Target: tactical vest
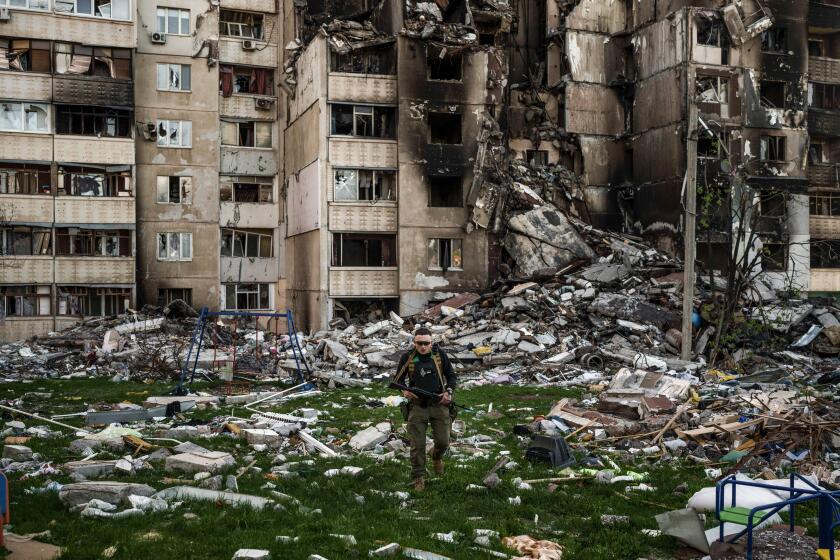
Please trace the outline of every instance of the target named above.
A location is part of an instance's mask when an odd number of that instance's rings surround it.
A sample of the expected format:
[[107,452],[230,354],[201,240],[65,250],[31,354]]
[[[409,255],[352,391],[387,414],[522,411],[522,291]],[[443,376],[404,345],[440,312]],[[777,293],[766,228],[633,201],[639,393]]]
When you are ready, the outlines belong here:
[[[415,369],[416,368],[415,361],[417,358],[417,354],[416,350],[412,350],[406,362],[397,374],[395,381],[400,382],[407,369],[410,380],[411,379],[413,381]],[[433,350],[432,353],[432,358],[442,389],[446,390],[446,384],[442,372],[442,359],[439,353]]]

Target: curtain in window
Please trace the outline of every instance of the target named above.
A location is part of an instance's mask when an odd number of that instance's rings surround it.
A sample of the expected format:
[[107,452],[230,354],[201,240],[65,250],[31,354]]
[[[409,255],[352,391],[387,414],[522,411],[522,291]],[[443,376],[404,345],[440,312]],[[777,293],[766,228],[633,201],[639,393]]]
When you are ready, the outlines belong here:
[[233,68],[229,66],[220,66],[220,72],[221,86],[222,96],[226,98],[231,96],[233,92]]

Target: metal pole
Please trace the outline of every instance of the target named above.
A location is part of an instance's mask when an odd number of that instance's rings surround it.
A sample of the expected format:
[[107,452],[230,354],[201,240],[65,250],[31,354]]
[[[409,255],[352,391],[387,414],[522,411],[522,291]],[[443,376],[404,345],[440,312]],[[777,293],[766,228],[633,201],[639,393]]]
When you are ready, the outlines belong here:
[[682,334],[682,349],[681,356],[683,360],[691,360],[693,348],[692,322],[695,275],[696,247],[696,199],[697,131],[698,111],[695,99],[695,67],[689,62],[687,75],[686,94],[688,109],[688,122],[686,140],[687,149],[686,154],[686,176],[684,192],[685,224],[684,230],[685,268],[684,272]]

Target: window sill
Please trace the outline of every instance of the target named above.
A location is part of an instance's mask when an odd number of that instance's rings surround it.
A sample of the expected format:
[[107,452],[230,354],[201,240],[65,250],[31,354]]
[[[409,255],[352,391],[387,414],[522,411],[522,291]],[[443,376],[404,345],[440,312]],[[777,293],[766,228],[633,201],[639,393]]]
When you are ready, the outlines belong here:
[[244,40],[253,41],[256,43],[262,43],[255,46],[258,48],[256,50],[258,50],[260,46],[264,46],[266,42],[265,38],[263,37],[258,38],[254,37],[240,36],[236,36],[220,34],[218,38],[222,39],[236,41],[246,41]]
[[397,74],[383,74],[363,73],[347,72],[333,71],[329,71],[329,76],[334,76],[354,78],[361,78],[365,79],[369,78],[378,79],[387,79],[397,81]]
[[63,259],[98,259],[122,259],[127,260],[136,258],[133,256],[116,256],[100,255],[78,254],[56,254],[54,258]]
[[192,149],[192,146],[181,146],[161,145],[157,145],[158,148],[175,149]]
[[[22,71],[16,70],[8,69],[6,70],[0,70],[0,75],[6,74],[21,75],[29,75],[42,77],[46,77],[48,78],[52,76],[51,72]],[[61,76],[60,74],[56,74],[56,76]]]
[[86,19],[91,20],[106,21],[115,23],[132,24],[135,22],[131,19],[125,19],[109,18],[101,16],[97,16],[92,14],[83,14],[71,12],[54,11],[51,13],[56,16],[60,16]]
[[441,268],[428,267],[427,270],[437,272],[447,272],[451,271],[458,272],[463,272],[464,268],[454,267],[449,267],[445,269]]
[[235,149],[259,150],[270,151],[274,150],[273,146],[268,148],[263,147],[241,146],[230,145],[222,144],[222,148]]
[[53,132],[49,131],[26,131],[20,130],[0,129],[0,133],[11,134],[39,135],[46,136],[51,136]]
[[187,94],[192,93],[192,90],[187,90],[161,89],[156,89],[157,92],[166,93],[183,93]]
[[360,271],[369,270],[380,270],[384,271],[391,270],[396,271],[400,268],[396,266],[330,266],[330,270]]
[[100,141],[114,141],[129,142],[133,143],[134,139],[131,137],[114,137],[90,135],[84,135],[65,133],[55,133],[56,138],[71,139],[76,139]]
[[68,199],[74,199],[95,200],[110,201],[125,200],[127,201],[135,199],[133,196],[89,196],[77,195],[57,194],[55,198]]
[[366,137],[347,135],[340,135],[332,134],[328,137],[331,141],[332,139],[338,140],[358,142],[374,142],[391,143],[396,144],[398,139],[394,138]]
[[344,200],[339,201],[332,201],[329,203],[337,206],[365,208],[377,206],[377,207],[394,208],[398,207],[397,201],[393,200],[375,200],[371,201],[367,200],[356,200],[352,201]]

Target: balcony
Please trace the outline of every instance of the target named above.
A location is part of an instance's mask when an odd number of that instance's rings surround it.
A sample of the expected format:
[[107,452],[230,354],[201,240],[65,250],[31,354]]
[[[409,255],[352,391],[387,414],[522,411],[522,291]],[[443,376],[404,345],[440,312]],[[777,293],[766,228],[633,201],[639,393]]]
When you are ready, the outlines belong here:
[[55,282],[62,284],[133,284],[135,280],[135,257],[97,257],[57,256],[55,260]]
[[0,90],[4,99],[23,99],[31,101],[50,101],[52,94],[51,87],[52,77],[48,74],[41,74],[28,72],[0,71]]
[[329,209],[329,229],[335,231],[362,232],[397,232],[397,206],[391,202],[380,202],[373,205],[366,203],[362,205],[352,205],[344,203],[331,203]]
[[329,274],[329,288],[331,297],[395,297],[399,295],[398,274],[398,268],[381,268],[331,267]]
[[[250,66],[277,67],[277,45],[257,40],[251,40],[254,44],[256,48],[252,50],[247,50],[243,49],[243,41],[248,39],[225,37],[219,38],[219,62],[226,63],[241,64]],[[266,29],[271,30],[271,24],[266,22]]]
[[3,35],[11,37],[28,37],[77,43],[88,45],[104,45],[120,48],[135,48],[135,35],[134,22],[55,13],[51,11],[19,10],[12,8],[10,21],[2,23]]
[[16,222],[25,223],[36,223],[43,224],[48,227],[52,225],[54,215],[53,204],[53,197],[49,195],[30,195],[2,194],[0,197],[0,207],[9,214],[5,219],[12,223]]
[[840,83],[840,59],[810,56],[809,59],[809,81],[825,83]]
[[[220,115],[225,116],[262,120],[269,119],[276,119],[277,109],[277,98],[273,96],[258,95],[250,94],[234,94],[229,97],[219,96],[219,109]],[[256,106],[258,100],[263,100],[269,104],[269,109],[258,109]]]
[[223,255],[220,259],[221,271],[221,283],[250,283],[254,282],[265,283],[276,282],[279,274],[278,263],[278,258],[227,257]]
[[279,205],[274,203],[221,202],[220,209],[220,225],[226,227],[249,228],[277,228],[280,222]]
[[329,141],[330,164],[337,167],[370,168],[389,168],[393,169],[398,167],[397,144],[395,140],[370,138],[347,138],[331,137]]
[[135,199],[131,197],[77,197],[64,196],[55,198],[55,223],[63,224],[135,224]]
[[360,74],[336,73],[330,73],[328,82],[329,100],[337,102],[349,102],[391,104],[397,104],[398,100],[397,93],[397,76],[387,76]]
[[0,146],[2,146],[2,156],[4,160],[20,160],[29,161],[50,162],[53,158],[53,138],[52,134],[28,133],[0,132]]
[[830,2],[820,2],[812,0],[809,4],[808,22],[808,26],[813,28],[828,29],[840,29],[840,5]]
[[62,163],[68,163],[118,165],[131,165],[135,164],[134,140],[130,138],[98,138],[89,136],[55,135],[55,160]]
[[836,188],[840,187],[840,165],[828,163],[808,163],[807,174],[810,187]]
[[56,75],[54,79],[54,88],[53,99],[55,103],[82,104],[117,107],[130,107],[134,106],[133,91],[133,82],[125,80],[119,80],[89,76]]
[[840,217],[810,215],[809,220],[809,229],[811,237],[821,239],[840,239]]
[[830,136],[840,136],[840,111],[821,109],[817,109],[812,107],[808,109],[808,127],[809,133],[813,135]]
[[220,8],[244,11],[270,13],[276,13],[276,7],[275,0],[221,0]]
[[220,169],[222,174],[239,175],[273,176],[277,174],[277,168],[276,151],[272,149],[241,147],[221,146],[221,160]]
[[7,283],[30,284],[36,279],[41,282],[51,282],[53,275],[53,257],[50,255],[33,255],[29,256],[14,256],[0,257],[0,269],[2,273],[3,282]]

